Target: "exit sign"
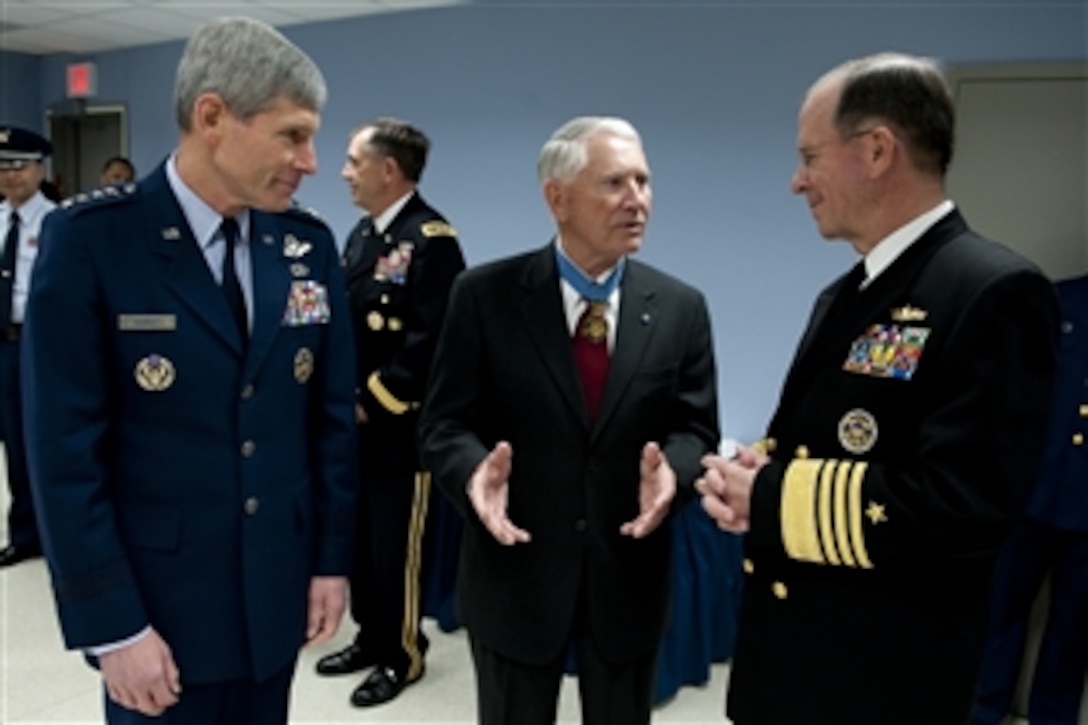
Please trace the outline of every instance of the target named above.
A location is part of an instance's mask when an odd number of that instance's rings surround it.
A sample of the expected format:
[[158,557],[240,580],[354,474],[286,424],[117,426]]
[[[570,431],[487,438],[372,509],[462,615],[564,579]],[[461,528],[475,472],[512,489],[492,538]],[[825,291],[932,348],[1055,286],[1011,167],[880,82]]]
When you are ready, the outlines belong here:
[[66,83],[67,98],[86,98],[94,96],[97,91],[97,83],[96,64],[92,62],[71,63],[67,66]]

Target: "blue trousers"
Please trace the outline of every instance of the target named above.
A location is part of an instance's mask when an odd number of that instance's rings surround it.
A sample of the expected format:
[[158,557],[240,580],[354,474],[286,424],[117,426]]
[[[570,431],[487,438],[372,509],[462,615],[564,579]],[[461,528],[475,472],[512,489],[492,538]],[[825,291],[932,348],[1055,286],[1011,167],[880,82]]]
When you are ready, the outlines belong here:
[[150,717],[122,707],[105,695],[106,722],[111,725],[283,725],[288,722],[289,697],[295,666],[293,661],[289,666],[266,680],[256,682],[247,679],[200,685],[184,685],[179,702],[157,717]]
[[1022,661],[1031,606],[1048,574],[1051,578],[1050,605],[1043,637],[1032,680],[1027,716],[1032,725],[1076,725],[1088,664],[1088,532],[1061,531],[1037,522],[1026,520],[1015,529],[999,559],[995,573],[993,600],[987,647],[972,721],[973,725],[997,725],[1010,710]]
[[9,543],[17,547],[32,547],[40,545],[28,477],[20,387],[20,372],[19,368],[20,344],[17,340],[0,339],[0,439],[4,443],[9,491],[11,495],[11,504],[8,514]]

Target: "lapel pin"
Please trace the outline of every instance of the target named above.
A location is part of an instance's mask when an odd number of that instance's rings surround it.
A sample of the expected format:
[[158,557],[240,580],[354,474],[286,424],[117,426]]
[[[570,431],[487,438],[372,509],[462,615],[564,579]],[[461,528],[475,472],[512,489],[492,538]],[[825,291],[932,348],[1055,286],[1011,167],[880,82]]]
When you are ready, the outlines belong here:
[[161,230],[161,235],[164,240],[173,241],[179,240],[181,236],[180,231],[177,227],[166,227]]
[[274,242],[274,238],[268,234],[263,234],[262,237],[262,242],[267,245],[272,245]]

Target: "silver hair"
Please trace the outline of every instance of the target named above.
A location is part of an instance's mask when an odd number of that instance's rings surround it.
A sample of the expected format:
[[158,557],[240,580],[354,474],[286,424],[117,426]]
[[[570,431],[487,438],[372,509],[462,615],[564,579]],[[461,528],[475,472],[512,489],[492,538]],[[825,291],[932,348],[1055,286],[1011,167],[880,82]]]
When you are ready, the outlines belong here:
[[328,95],[323,75],[311,58],[274,28],[254,19],[242,17],[227,17],[214,20],[200,28],[189,40],[177,69],[174,98],[176,119],[182,131],[190,131],[193,106],[199,96],[205,93],[218,93],[234,116],[245,120],[262,111],[282,96],[307,109],[320,111]]
[[640,136],[632,124],[622,118],[599,116],[586,116],[572,119],[556,130],[542,148],[538,158],[537,170],[538,178],[541,183],[551,180],[568,181],[578,174],[586,165],[588,161],[586,143],[589,138],[598,134],[605,134],[633,140],[641,145]]

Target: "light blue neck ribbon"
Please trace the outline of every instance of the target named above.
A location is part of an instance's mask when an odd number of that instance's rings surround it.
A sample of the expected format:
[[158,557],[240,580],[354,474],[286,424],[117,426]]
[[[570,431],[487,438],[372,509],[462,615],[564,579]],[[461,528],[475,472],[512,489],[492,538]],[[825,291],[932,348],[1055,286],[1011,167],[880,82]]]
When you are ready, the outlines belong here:
[[585,299],[592,302],[607,302],[609,297],[618,287],[621,282],[625,268],[625,258],[621,258],[609,277],[601,284],[590,279],[580,270],[561,252],[557,245],[556,250],[556,259],[560,276],[565,280]]

